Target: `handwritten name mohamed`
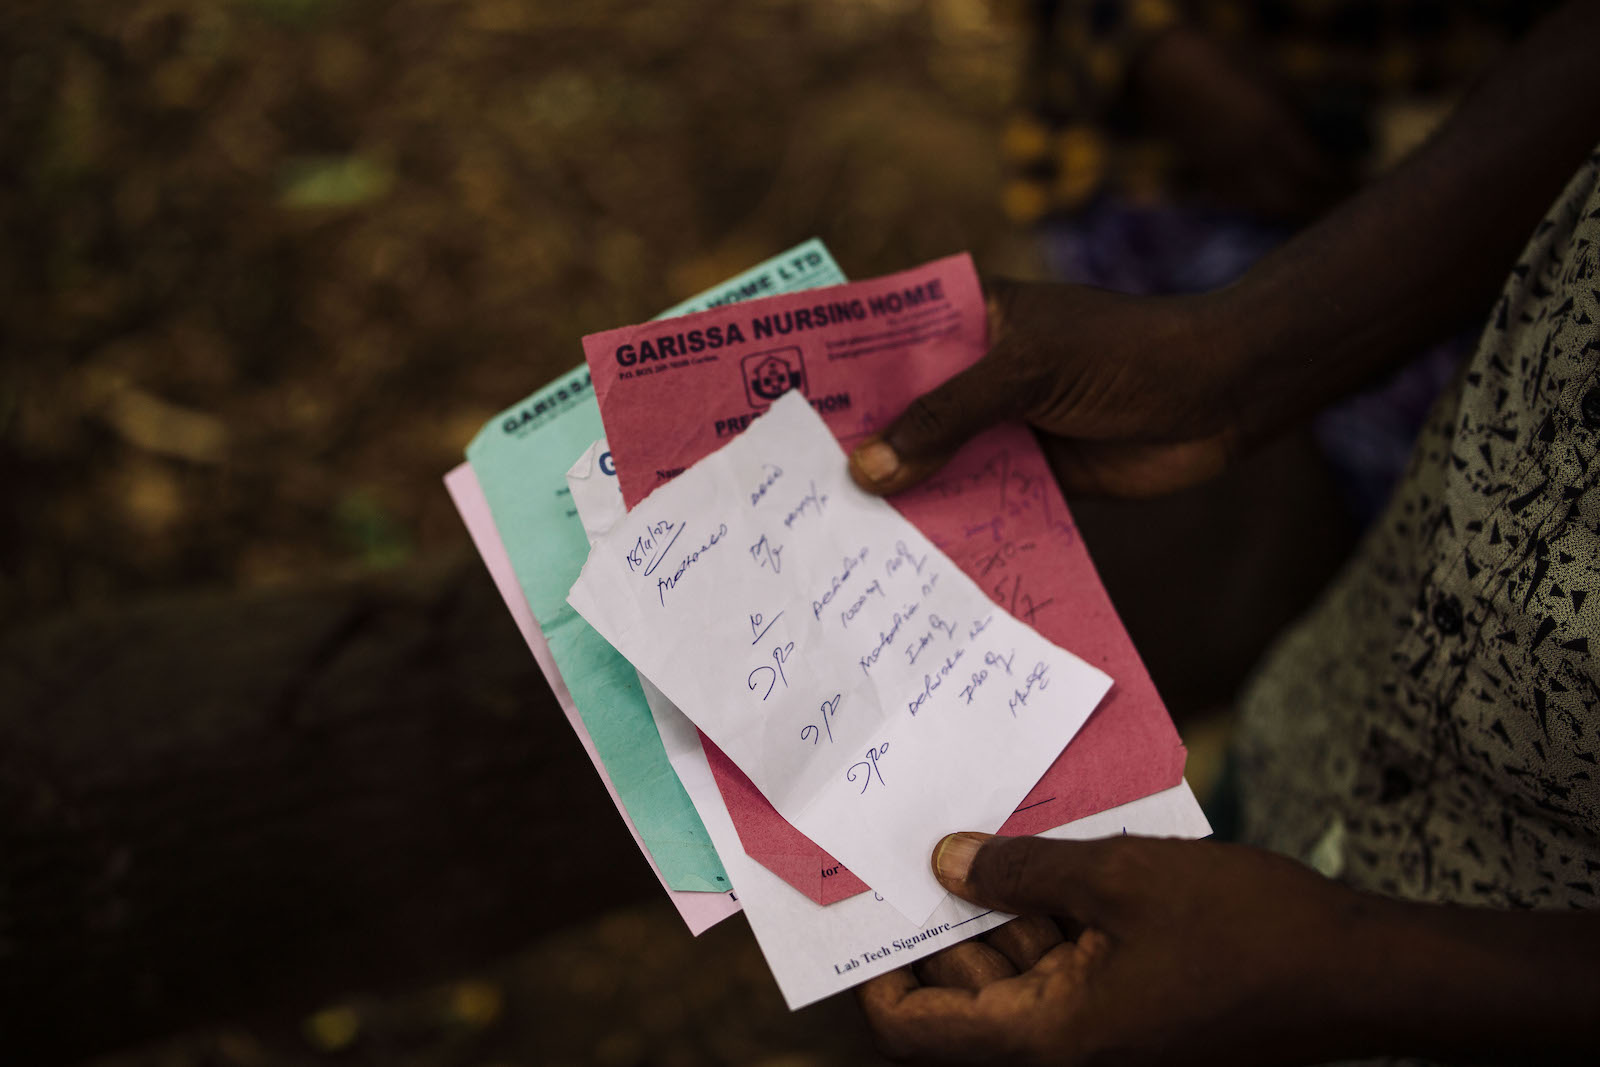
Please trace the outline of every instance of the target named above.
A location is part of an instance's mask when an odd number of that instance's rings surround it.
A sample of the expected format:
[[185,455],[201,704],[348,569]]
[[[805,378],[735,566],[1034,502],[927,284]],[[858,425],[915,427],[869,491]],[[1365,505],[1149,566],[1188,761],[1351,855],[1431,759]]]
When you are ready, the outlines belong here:
[[682,521],[656,521],[645,527],[645,532],[639,535],[625,555],[625,560],[630,573],[641,573],[645,578],[656,577],[656,587],[659,603],[665,608],[667,593],[675,589],[699,560],[728,536],[727,523],[719,523],[698,547],[679,556],[676,568],[669,573],[662,572],[662,564],[667,561],[687,525]]

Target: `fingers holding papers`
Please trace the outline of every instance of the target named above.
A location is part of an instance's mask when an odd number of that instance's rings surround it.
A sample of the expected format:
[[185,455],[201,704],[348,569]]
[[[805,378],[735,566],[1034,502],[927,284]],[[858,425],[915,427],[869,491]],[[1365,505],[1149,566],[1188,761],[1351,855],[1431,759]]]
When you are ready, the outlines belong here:
[[977,991],[997,980],[1016,976],[1019,970],[1007,956],[983,940],[976,939],[957,944],[925,958],[914,966],[914,973],[924,985],[957,988]]
[[1012,977],[988,984],[980,990],[921,984],[907,967],[880,976],[859,987],[858,999],[884,1053],[895,1059],[971,1062],[1012,1055],[1021,1051],[1021,1028],[1029,1024],[1028,1003],[1039,980],[1034,977]]
[[1063,942],[1063,934],[1057,925],[1049,918],[1041,916],[1021,916],[987,934],[984,940],[1008,960],[1018,974],[1037,965],[1045,954]]

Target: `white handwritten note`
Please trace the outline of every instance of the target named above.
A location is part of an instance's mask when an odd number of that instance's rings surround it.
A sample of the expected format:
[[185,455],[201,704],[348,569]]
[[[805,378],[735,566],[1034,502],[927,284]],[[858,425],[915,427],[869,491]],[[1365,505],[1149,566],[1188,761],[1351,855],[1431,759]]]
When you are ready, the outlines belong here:
[[656,491],[596,543],[568,601],[743,769],[783,816],[861,877],[912,922],[925,921],[945,894],[926,865],[933,844],[952,829],[996,830],[1087,718],[1112,681],[1000,610],[898,512],[852,485],[838,444],[799,392],[790,392],[739,438]]

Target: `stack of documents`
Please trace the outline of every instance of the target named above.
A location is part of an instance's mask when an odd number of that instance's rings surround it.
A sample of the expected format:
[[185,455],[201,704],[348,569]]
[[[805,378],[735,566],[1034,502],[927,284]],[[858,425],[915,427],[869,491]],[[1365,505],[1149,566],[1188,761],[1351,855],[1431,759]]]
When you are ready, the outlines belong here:
[[1184,748],[1099,580],[1036,441],[1023,426],[1000,426],[976,437],[931,482],[887,502],[862,493],[847,476],[846,450],[985,352],[984,303],[970,258],[961,254],[870,281],[848,284],[822,244],[811,240],[645,323],[585,338],[586,363],[488,422],[445,483],[515,620],[645,857],[694,934],[743,909],[790,1007],[800,1007],[1009,920],[946,895],[931,874],[928,856],[941,835],[958,830],[1086,838],[1126,832],[1195,838],[1210,831],[1183,779]]

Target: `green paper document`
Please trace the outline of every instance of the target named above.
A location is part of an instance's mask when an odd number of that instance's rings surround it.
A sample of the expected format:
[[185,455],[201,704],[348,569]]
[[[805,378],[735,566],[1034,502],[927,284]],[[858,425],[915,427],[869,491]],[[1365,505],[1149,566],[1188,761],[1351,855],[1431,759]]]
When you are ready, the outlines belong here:
[[[698,815],[670,765],[634,669],[565,602],[586,561],[590,546],[566,485],[566,470],[604,433],[587,366],[580,366],[498,415],[481,429],[466,451],[531,610],[549,644],[552,655],[623,804],[670,889],[719,892],[729,889],[728,879]],[[822,242],[812,239],[666,311],[661,319],[738,301],[846,282]]]

